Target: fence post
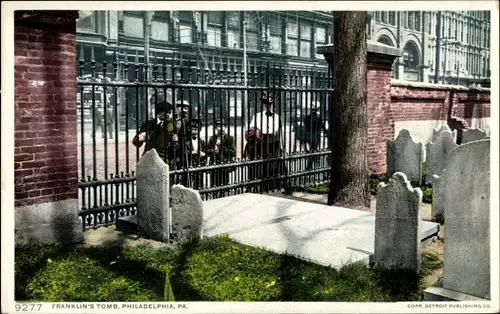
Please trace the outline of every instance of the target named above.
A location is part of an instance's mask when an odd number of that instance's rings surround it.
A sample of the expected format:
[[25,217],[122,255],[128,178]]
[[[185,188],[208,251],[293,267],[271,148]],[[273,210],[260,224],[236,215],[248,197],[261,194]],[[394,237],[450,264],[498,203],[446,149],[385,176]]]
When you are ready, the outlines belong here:
[[45,243],[62,243],[81,242],[83,238],[82,229],[78,215],[78,168],[76,96],[77,92],[76,67],[76,22],[78,11],[30,11],[15,11],[15,187],[15,239],[17,244],[35,241]]
[[[386,141],[395,137],[394,130],[394,121],[390,114],[390,104],[391,78],[392,64],[397,57],[402,55],[401,50],[394,47],[387,46],[374,41],[368,40],[367,45],[367,91],[368,113],[369,125],[368,134],[368,160],[369,168],[372,173],[380,174],[386,172]],[[333,55],[333,44],[317,47],[317,52],[324,55],[330,66],[334,60]],[[336,77],[335,72],[332,76]]]

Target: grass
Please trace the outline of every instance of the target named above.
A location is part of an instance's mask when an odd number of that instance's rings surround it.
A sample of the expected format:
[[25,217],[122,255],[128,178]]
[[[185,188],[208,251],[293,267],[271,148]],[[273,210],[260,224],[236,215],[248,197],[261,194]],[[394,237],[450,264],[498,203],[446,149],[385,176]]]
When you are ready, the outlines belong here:
[[[51,246],[30,245],[16,249],[15,276],[16,281],[15,296],[18,301],[43,301],[47,302],[78,301],[163,301],[167,292],[178,301],[339,301],[365,302],[422,300],[422,276],[439,267],[435,255],[422,254],[422,272],[418,277],[403,271],[381,271],[358,264],[347,265],[338,271],[291,257],[235,243],[227,237],[205,239],[198,243],[192,243],[180,249],[154,248],[145,245],[125,248],[117,247],[66,248]],[[165,289],[165,273],[169,274],[173,295]]]

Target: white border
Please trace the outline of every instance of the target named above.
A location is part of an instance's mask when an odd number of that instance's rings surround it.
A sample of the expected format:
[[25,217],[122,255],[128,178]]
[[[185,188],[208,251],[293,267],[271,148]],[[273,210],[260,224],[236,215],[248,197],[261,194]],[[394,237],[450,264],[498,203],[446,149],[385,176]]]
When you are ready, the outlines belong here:
[[[491,224],[491,269],[492,299],[489,309],[463,308],[451,308],[452,303],[433,302],[371,303],[278,302],[274,303],[254,302],[196,302],[174,303],[188,306],[188,310],[181,308],[154,311],[122,308],[122,303],[114,303],[120,308],[116,310],[86,310],[82,309],[58,310],[50,303],[44,303],[40,309],[35,308],[30,312],[57,313],[107,313],[111,312],[130,313],[165,313],[170,312],[181,313],[232,313],[237,312],[260,313],[265,312],[288,313],[450,313],[460,313],[499,312],[499,252],[498,248],[499,230],[499,204],[498,200],[499,180],[499,149],[498,144],[499,128],[498,59],[499,12],[497,1],[388,1],[384,2],[368,1],[292,1],[282,2],[260,1],[171,1],[167,2],[117,1],[54,2],[44,1],[2,2],[2,93],[1,150],[2,170],[1,183],[2,193],[1,204],[2,244],[1,293],[3,313],[15,313],[14,302],[14,246],[14,198],[14,160],[13,156],[14,138],[14,57],[13,42],[14,10],[36,9],[73,10],[85,9],[90,10],[164,10],[193,10],[193,8],[207,10],[284,10],[308,10],[312,8],[319,10],[367,10],[372,11],[387,8],[394,10],[448,10],[452,8],[456,10],[491,10],[491,56],[491,140]],[[444,308],[433,308],[438,304],[447,306]],[[89,306],[97,307],[97,303],[88,303]],[[475,302],[467,302],[460,305],[471,305]]]

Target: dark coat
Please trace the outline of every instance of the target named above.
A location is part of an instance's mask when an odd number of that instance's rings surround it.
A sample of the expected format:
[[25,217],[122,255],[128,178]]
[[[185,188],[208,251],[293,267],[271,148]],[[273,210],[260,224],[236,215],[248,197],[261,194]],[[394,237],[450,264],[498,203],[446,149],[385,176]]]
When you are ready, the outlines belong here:
[[234,160],[236,154],[235,143],[234,137],[224,133],[220,141],[219,148],[217,152],[215,152],[215,148],[217,144],[217,138],[220,136],[216,135],[211,136],[208,142],[207,151],[208,157],[209,155],[211,159],[210,164],[214,164],[216,159],[218,163],[223,162],[229,162]]

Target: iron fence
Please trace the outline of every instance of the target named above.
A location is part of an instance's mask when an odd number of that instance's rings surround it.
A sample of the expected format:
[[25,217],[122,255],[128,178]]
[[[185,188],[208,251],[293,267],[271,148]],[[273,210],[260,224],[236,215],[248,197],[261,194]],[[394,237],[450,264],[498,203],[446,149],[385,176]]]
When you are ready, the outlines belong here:
[[[151,65],[139,63],[139,57],[116,51],[106,60],[96,62],[93,52],[88,60],[81,49],[77,62],[78,76],[79,184],[80,215],[84,229],[113,224],[118,217],[132,215],[136,212],[135,165],[146,148],[132,145],[132,140],[147,121],[154,121],[158,118],[153,111],[156,104],[164,100],[172,104],[176,113],[180,102],[187,101],[190,105],[187,115],[174,132],[181,134],[180,150],[175,150],[170,175],[171,182],[184,184],[197,189],[204,200],[247,192],[267,193],[326,181],[329,174],[328,120],[333,78],[327,67],[293,67],[279,62],[271,64],[255,60],[248,62],[246,76],[240,60],[222,57],[218,60],[184,60],[180,57],[154,56]],[[253,123],[262,129],[265,106],[261,102],[262,92],[271,92],[275,96],[272,111],[279,116],[280,147],[256,154],[255,147],[262,147],[262,141],[246,136]],[[223,155],[214,153],[216,147],[222,149],[217,139],[218,129],[215,125],[216,120],[222,120],[224,132],[231,141],[234,153]],[[194,119],[201,121],[198,137],[206,143],[195,148],[190,135],[191,129],[183,127]],[[311,123],[311,105],[319,103],[317,123]],[[278,120],[273,118],[272,129]]]

